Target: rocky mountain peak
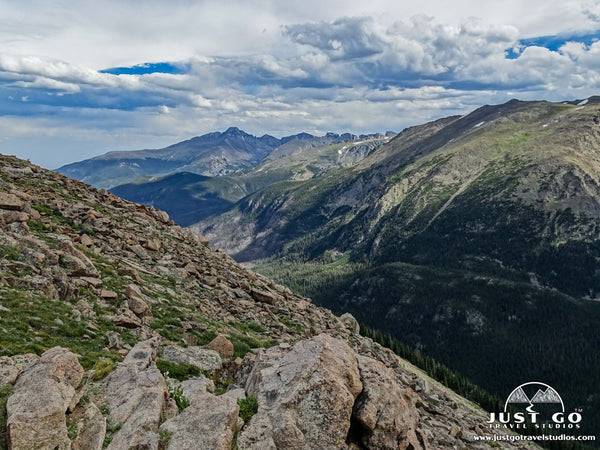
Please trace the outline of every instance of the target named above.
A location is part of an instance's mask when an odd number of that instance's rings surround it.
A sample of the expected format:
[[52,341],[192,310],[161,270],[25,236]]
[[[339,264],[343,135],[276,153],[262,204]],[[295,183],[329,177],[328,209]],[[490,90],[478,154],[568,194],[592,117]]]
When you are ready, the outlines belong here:
[[[420,449],[448,447],[479,448],[472,437],[477,434],[504,434],[504,430],[484,430],[487,413],[430,379],[389,350],[358,334],[358,324],[349,314],[340,317],[264,277],[238,265],[224,253],[210,248],[203,237],[176,225],[164,211],[124,201],[114,195],[12,157],[0,156],[0,413],[6,404],[6,414],[0,414],[0,446],[12,449],[49,448],[67,449],[192,448],[336,448]],[[515,442],[505,448],[529,448]]]

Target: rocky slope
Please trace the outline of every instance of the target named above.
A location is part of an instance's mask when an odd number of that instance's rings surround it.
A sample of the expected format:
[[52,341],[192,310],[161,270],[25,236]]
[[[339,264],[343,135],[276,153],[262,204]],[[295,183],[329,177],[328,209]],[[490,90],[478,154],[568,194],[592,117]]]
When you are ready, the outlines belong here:
[[[600,280],[597,261],[600,256],[600,98],[593,97],[583,102],[560,103],[511,101],[503,105],[485,106],[463,117],[450,117],[405,130],[354,166],[311,180],[268,187],[237,202],[225,213],[202,222],[196,228],[216,247],[221,248],[240,262],[267,262],[256,268],[336,311],[349,311],[360,320],[382,330],[440,360],[498,395],[525,380],[543,377],[549,384],[560,386],[572,405],[599,412],[600,402],[594,380],[600,379],[600,339],[595,327],[600,319]],[[600,428],[600,414],[590,412],[591,432]]]
[[[473,440],[473,434],[485,434],[486,413],[430,379],[386,349],[357,334],[357,323],[350,315],[338,317],[269,280],[240,266],[222,252],[212,251],[202,237],[173,223],[164,212],[124,201],[111,194],[11,157],[0,156],[0,448],[21,449],[135,449],[327,448],[489,448]],[[527,448],[524,444],[506,443],[505,448]]]

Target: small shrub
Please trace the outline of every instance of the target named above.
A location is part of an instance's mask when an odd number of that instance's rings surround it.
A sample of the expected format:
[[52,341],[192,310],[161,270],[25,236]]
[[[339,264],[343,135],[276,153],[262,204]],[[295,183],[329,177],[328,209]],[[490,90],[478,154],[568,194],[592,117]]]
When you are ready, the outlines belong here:
[[107,421],[106,432],[106,434],[103,443],[103,448],[106,448],[112,441],[114,434],[121,429],[123,423],[111,424],[111,423]]
[[73,440],[78,436],[78,432],[77,425],[73,423],[69,422],[66,423],[67,430],[67,434],[69,438],[69,439]]
[[99,381],[103,379],[111,373],[115,368],[115,363],[111,360],[101,360],[96,363],[94,371],[92,375],[92,380]]
[[248,423],[252,417],[258,410],[258,403],[256,397],[252,396],[253,397],[248,397],[244,399],[239,399],[237,402],[240,408],[239,413],[240,417],[244,420],[244,423]]
[[174,387],[167,384],[169,397],[174,400],[180,413],[186,408],[190,405],[190,401],[183,395],[183,388],[180,386],[176,386]]
[[163,429],[159,429],[158,432],[159,436],[158,449],[160,450],[164,450],[167,448],[172,436],[172,432]]

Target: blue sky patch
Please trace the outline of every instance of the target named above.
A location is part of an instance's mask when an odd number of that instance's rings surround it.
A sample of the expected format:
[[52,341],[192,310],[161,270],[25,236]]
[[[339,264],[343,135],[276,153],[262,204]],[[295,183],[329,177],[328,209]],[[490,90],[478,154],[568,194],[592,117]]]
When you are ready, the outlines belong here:
[[118,67],[101,70],[100,73],[107,73],[115,75],[142,75],[155,73],[176,74],[186,74],[189,70],[189,65],[186,64],[163,62],[157,63],[148,63],[140,64],[130,67]]
[[507,59],[517,59],[525,48],[534,46],[546,48],[551,51],[556,51],[566,43],[569,42],[577,42],[582,43],[588,46],[597,41],[600,40],[600,31],[591,34],[579,35],[566,34],[546,36],[537,37],[519,40],[518,45],[519,50],[515,51],[515,49],[507,49]]

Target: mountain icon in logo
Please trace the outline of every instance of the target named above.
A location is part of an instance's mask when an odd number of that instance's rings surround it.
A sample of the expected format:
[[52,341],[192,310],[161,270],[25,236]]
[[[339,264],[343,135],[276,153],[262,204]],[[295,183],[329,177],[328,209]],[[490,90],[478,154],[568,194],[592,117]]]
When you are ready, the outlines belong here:
[[531,404],[540,403],[562,403],[561,399],[557,392],[553,388],[549,387],[543,392],[540,388],[531,400]]
[[521,387],[519,387],[511,394],[507,401],[507,403],[531,403],[529,399]]
[[507,411],[508,405],[511,404],[529,404],[529,408],[533,408],[533,405],[538,404],[560,404],[560,410],[564,411],[564,404],[560,396],[556,390],[547,384],[539,382],[529,382],[521,385],[514,389],[508,397],[505,403],[504,410]]

